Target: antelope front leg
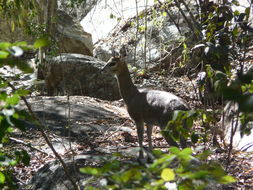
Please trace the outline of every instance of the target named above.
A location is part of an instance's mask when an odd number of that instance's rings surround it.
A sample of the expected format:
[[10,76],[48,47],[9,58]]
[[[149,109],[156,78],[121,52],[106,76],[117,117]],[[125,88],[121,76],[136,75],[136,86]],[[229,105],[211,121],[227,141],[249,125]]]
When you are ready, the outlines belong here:
[[147,133],[148,141],[149,149],[148,149],[150,153],[151,153],[153,149],[152,142],[152,132],[153,126],[149,125],[147,125]]
[[136,122],[137,132],[139,145],[140,149],[139,154],[139,160],[143,160],[144,159],[143,148],[143,144],[144,128],[144,122],[140,121],[141,122]]

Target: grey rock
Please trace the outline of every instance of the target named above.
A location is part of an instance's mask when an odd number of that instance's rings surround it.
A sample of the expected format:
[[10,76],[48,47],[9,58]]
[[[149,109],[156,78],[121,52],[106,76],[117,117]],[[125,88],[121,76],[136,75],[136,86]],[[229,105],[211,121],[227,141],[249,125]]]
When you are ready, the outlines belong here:
[[91,57],[79,54],[62,54],[59,56],[48,59],[43,67],[41,67],[39,72],[43,75],[45,81],[45,85],[48,95],[84,95],[98,98],[106,100],[115,100],[120,98],[119,92],[116,80],[113,76],[100,72],[105,63]]
[[[102,133],[110,128],[112,131],[116,129],[112,126],[116,126],[119,125],[118,121],[113,119],[123,114],[124,112],[127,118],[128,116],[125,109],[121,109],[115,106],[110,106],[101,100],[89,97],[81,96],[73,96],[69,97],[69,102],[67,96],[63,96],[47,97],[42,96],[40,97],[34,97],[28,98],[28,101],[32,107],[33,110],[38,116],[41,120],[53,133],[63,137],[69,137],[80,138],[83,143],[83,139],[87,137],[86,133],[91,132]],[[32,124],[26,124],[31,128],[36,127]],[[26,108],[22,104],[20,108]],[[121,130],[126,131],[124,128]],[[97,122],[99,121],[105,121],[103,122]]]
[[[136,23],[136,18],[133,16],[125,20],[125,22],[121,22],[115,27],[106,35],[100,38],[94,45],[94,49],[93,51],[95,56],[104,61],[107,61],[109,56],[113,55],[112,50],[121,54],[129,64],[133,64],[139,68],[152,68],[161,63],[170,63],[173,56],[166,56],[171,49],[175,48],[175,43],[180,40],[181,36],[189,30],[185,25],[185,23],[181,22],[179,23],[182,33],[180,34],[176,26],[171,23],[169,16],[158,16],[154,18],[148,14],[147,29],[146,33],[140,30],[136,35],[136,26],[132,23]],[[139,18],[139,26],[144,27],[145,23],[145,18]],[[180,14],[175,11],[170,12],[174,16],[172,17],[178,18]],[[94,14],[101,14],[97,10]],[[144,44],[146,44],[146,49],[144,48]],[[85,22],[88,22],[86,18]],[[84,26],[84,23],[80,23]],[[100,31],[101,37],[102,35]]]
[[[233,148],[237,150],[245,151],[249,152],[253,152],[253,122],[249,122],[247,127],[251,129],[251,133],[248,135],[241,135],[241,130],[240,132],[241,127],[240,116],[240,112],[238,115],[239,110],[238,103],[237,103],[230,101],[228,101],[224,109],[225,117],[224,115],[224,120],[221,120],[221,122],[224,126],[223,125],[224,129],[225,143],[229,145],[231,137],[233,138]],[[231,132],[233,129],[234,133]]]
[[[63,168],[60,164],[59,162],[55,161],[45,165],[40,169],[37,172],[33,177],[29,185],[31,190],[69,190],[74,189],[73,186],[70,181],[66,176]],[[75,158],[75,160],[67,159],[64,160],[67,166],[70,175],[75,181],[79,181],[81,178],[85,178],[85,175],[79,172],[79,168],[83,167],[85,163],[85,159],[79,158]]]
[[62,0],[58,0],[58,8],[61,10],[66,11],[66,13],[76,20],[79,21],[81,21],[93,7],[97,5],[97,2],[100,0],[88,0],[78,3],[79,4],[75,3],[72,7],[70,1]]
[[57,35],[57,39],[59,46],[59,53],[75,53],[87,55],[92,55],[93,49],[92,37],[90,33],[85,32],[79,22],[74,21],[72,17],[67,14],[66,12],[60,10],[57,12],[58,16]]

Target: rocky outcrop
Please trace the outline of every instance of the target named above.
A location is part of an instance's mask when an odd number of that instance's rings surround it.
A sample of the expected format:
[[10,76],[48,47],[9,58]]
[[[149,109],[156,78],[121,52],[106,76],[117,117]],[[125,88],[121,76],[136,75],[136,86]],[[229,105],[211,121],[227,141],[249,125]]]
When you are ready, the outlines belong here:
[[[62,137],[73,137],[77,142],[78,138],[80,143],[89,143],[91,137],[86,135],[91,132],[100,134],[104,134],[109,128],[114,131],[118,126],[122,125],[121,121],[114,119],[120,117],[123,123],[129,119],[128,114],[125,108],[117,105],[112,105],[109,102],[94,98],[86,96],[70,96],[69,98],[66,96],[35,96],[33,97],[27,98],[33,110],[40,119],[44,121],[52,133],[59,135]],[[64,146],[58,146],[54,140],[53,144],[58,148],[57,151],[64,152]],[[37,128],[33,123],[27,123],[26,127],[27,126],[31,128]],[[47,146],[41,149],[46,152],[52,152]],[[21,104],[20,108],[26,108],[24,104]],[[69,116],[67,113],[69,108],[71,112]],[[121,126],[121,130],[126,127]],[[64,127],[70,125],[72,127]],[[95,122],[97,121],[104,121],[102,122]]]
[[67,11],[66,12],[66,13],[76,20],[79,21],[81,21],[94,6],[96,6],[96,5],[99,0],[87,0],[82,2],[74,3],[72,6],[70,1],[62,0],[58,0],[58,6],[59,10]]
[[[112,30],[114,28],[121,23],[125,23],[128,19],[133,17],[136,16],[136,1],[134,0],[120,1],[122,0],[101,0],[85,17],[81,22],[82,26],[88,30],[86,31],[93,34],[93,42],[95,43],[103,39],[108,36],[108,35]],[[145,2],[143,1],[139,1],[138,4],[138,11],[140,12],[145,9]],[[147,4],[148,7],[152,6],[155,3],[152,1],[148,1]]]
[[57,39],[59,47],[59,53],[75,53],[87,55],[92,55],[93,48],[92,37],[89,33],[85,32],[79,22],[74,22],[74,20],[67,14],[63,11],[58,11],[58,18],[57,33],[58,39]]
[[[242,137],[241,132],[242,128],[242,124],[240,121],[240,116],[238,103],[237,103],[230,101],[228,101],[224,109],[224,117],[225,119],[221,121],[222,124],[224,128],[224,139],[226,144],[229,145],[231,142],[231,136],[233,140],[232,143],[234,149],[244,151],[253,152],[253,123],[249,122],[246,127],[251,130],[250,134],[244,134]],[[245,125],[244,128],[245,130]]]
[[[48,126],[49,133],[55,136],[51,139],[51,143],[57,151],[62,157],[72,178],[80,184],[82,189],[84,189],[82,185],[90,176],[85,175],[79,172],[79,168],[85,167],[91,164],[94,166],[94,162],[101,163],[101,158],[105,158],[108,154],[117,151],[121,152],[125,155],[132,155],[137,156],[139,149],[128,146],[119,147],[117,142],[109,147],[100,146],[97,142],[97,137],[106,138],[111,136],[110,134],[114,135],[123,140],[125,136],[121,135],[126,132],[131,133],[133,132],[132,126],[129,122],[129,118],[125,108],[121,107],[114,105],[110,102],[84,96],[70,96],[72,97],[60,96],[49,97],[41,96],[28,97],[28,101],[36,115]],[[35,171],[29,183],[29,188],[31,190],[72,190],[73,188],[69,180],[66,176],[63,168],[59,162],[54,160],[49,161],[46,163],[37,162],[40,169]],[[51,149],[47,146],[48,145],[40,142],[44,142],[40,134],[39,137],[36,136],[32,141],[35,147],[39,146],[41,151],[51,155],[53,154]],[[33,123],[26,123],[30,130],[36,129],[36,125]],[[69,152],[75,152],[74,158],[69,157]],[[20,107],[25,109],[26,106],[22,103]],[[77,150],[78,145],[81,145],[82,149]],[[68,109],[70,109],[70,115],[68,115]],[[19,188],[22,189],[28,189],[28,188]],[[127,144],[130,143],[123,141]]]
[[[140,68],[152,68],[159,63],[172,62],[171,58],[172,56],[166,59],[165,57],[172,49],[176,49],[180,52],[173,52],[173,56],[180,55],[182,51],[178,48],[174,48],[176,41],[180,39],[181,36],[189,30],[179,12],[175,9],[163,9],[161,5],[154,5],[154,2],[149,2],[147,9],[147,18],[143,16],[145,11],[145,5],[139,3],[138,6],[139,17],[137,22],[135,3],[123,2],[117,1],[114,5],[114,1],[101,1],[98,6],[91,10],[91,12],[83,19],[81,23],[84,28],[93,35],[94,48],[93,55],[98,58],[106,62],[113,53],[113,51],[123,53],[127,62]],[[180,26],[180,30],[171,21],[171,17],[178,21],[178,25]],[[165,12],[169,10],[170,12],[170,17],[165,14],[160,14],[160,12]],[[113,10],[118,8],[118,9],[121,14]],[[103,27],[108,24],[111,27]],[[111,16],[111,20],[107,18]],[[147,30],[145,31],[146,26],[147,26]]]
[[[64,172],[64,170],[59,163],[55,161],[42,167],[39,171],[35,174],[30,183],[31,189],[36,190],[65,190],[74,189],[73,186],[66,176]],[[80,179],[80,178],[84,178],[84,174],[83,176],[79,171],[79,168],[85,164],[85,159],[75,159],[75,161],[68,159],[70,160],[64,160],[66,164],[68,170],[72,178],[76,181]]]
[[111,100],[119,99],[120,97],[117,85],[116,79],[108,74],[101,73],[101,69],[105,63],[91,57],[79,54],[62,54],[59,56],[48,59],[44,65],[40,69],[39,73],[41,73],[44,78],[45,82],[45,87],[48,95],[85,95],[94,97],[102,99]]

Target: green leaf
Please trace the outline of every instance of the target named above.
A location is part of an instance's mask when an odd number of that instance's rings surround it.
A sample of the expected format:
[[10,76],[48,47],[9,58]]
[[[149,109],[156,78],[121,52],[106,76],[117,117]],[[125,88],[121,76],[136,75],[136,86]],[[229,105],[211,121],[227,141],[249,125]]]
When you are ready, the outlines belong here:
[[219,181],[220,183],[225,184],[236,182],[236,179],[234,177],[227,175],[222,177],[219,179]]
[[120,162],[117,160],[113,160],[113,161],[106,163],[101,169],[102,172],[104,173],[105,172],[119,170],[120,168]]
[[211,156],[209,155],[213,153],[209,150],[204,150],[203,152],[197,155],[196,154],[196,158],[200,159],[201,160],[205,160],[209,157],[207,156]]
[[25,96],[29,94],[29,90],[21,89],[19,89],[14,93],[20,96]]
[[100,173],[100,169],[98,168],[86,167],[84,168],[80,168],[80,172],[87,174],[94,175],[99,175]]
[[0,49],[5,50],[9,48],[10,46],[11,48],[11,43],[7,42],[0,42]]
[[237,6],[240,6],[240,3],[236,0],[232,0],[232,2],[231,3]]
[[24,150],[20,151],[16,151],[15,154],[17,158],[17,160],[22,162],[25,166],[28,166],[30,162],[30,157],[28,153]]
[[[11,120],[13,125],[17,128],[21,130],[21,131],[25,131],[27,129],[25,124],[24,121],[21,120],[14,117],[18,117],[18,114],[16,113],[12,116],[12,120]],[[27,122],[29,120],[25,118]]]
[[234,13],[235,16],[239,16],[240,14],[241,13],[237,10],[235,10]]
[[[1,92],[0,95],[0,100],[1,100],[5,101],[8,96],[6,93],[7,92]],[[1,86],[0,85],[1,88],[7,86],[5,85]],[[7,84],[7,83],[6,82],[6,84]]]
[[132,179],[136,180],[140,180],[141,178],[141,173],[137,168],[133,168],[128,170],[122,174],[121,178],[123,181],[125,183]]
[[37,39],[33,45],[33,46],[35,49],[47,46],[48,44],[49,46],[49,39],[47,37],[44,37]]
[[92,186],[87,186],[83,189],[86,190],[101,190],[97,188]]
[[176,154],[176,155],[180,153],[180,152],[179,148],[175,147],[170,147],[169,150],[172,154]]
[[28,45],[27,42],[23,41],[19,41],[21,42],[17,42],[12,45],[17,46],[24,47]]
[[194,175],[190,175],[190,178],[195,179],[204,179],[209,175],[209,171],[207,170],[199,170],[195,173],[191,173]]
[[4,118],[0,123],[0,141],[1,143],[4,138],[6,134],[6,130],[7,130],[9,126],[10,128],[10,125],[7,120],[5,116]]
[[142,69],[138,71],[138,76],[144,76],[146,74],[146,70],[144,69]]
[[204,122],[207,122],[208,118],[207,120],[207,115],[204,113],[203,112],[202,118]]
[[11,96],[6,99],[6,103],[12,105],[17,105],[19,103],[20,99],[19,95],[15,94]]
[[5,51],[0,51],[0,59],[6,59],[9,55],[9,53]]
[[116,17],[111,13],[109,17],[111,18],[109,19],[112,19]]
[[239,110],[245,112],[252,112],[253,110],[253,96],[249,95],[245,95],[239,106]]
[[193,153],[191,148],[187,148],[183,149],[180,153],[182,155],[191,155]]
[[173,170],[169,168],[166,168],[162,170],[161,177],[164,181],[171,181],[175,180],[175,174]]
[[167,154],[165,155],[160,158],[156,160],[155,161],[150,167],[152,169],[156,168],[157,166],[165,163],[169,165],[176,157],[176,156],[171,154]]
[[22,61],[16,61],[15,64],[19,69],[26,73],[32,73],[33,72],[33,68],[27,63]]
[[250,15],[250,7],[247,7],[245,10],[245,15],[246,13],[247,17]]
[[4,184],[5,182],[5,176],[1,171],[0,173],[0,184]]
[[192,117],[188,117],[186,120],[186,124],[188,128],[191,128],[193,125],[193,118]]
[[173,112],[173,116],[172,120],[176,120],[177,119],[182,115],[182,111],[177,110]]

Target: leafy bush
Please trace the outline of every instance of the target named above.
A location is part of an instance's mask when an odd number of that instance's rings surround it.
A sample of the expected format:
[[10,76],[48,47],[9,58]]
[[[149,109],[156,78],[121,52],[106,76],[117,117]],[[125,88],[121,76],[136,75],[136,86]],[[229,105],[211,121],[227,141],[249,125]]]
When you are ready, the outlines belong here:
[[[85,182],[85,190],[104,189],[143,189],[147,190],[164,189],[175,189],[186,190],[203,189],[209,185],[213,185],[217,183],[224,184],[235,182],[233,177],[227,175],[219,164],[212,161],[204,161],[211,152],[205,151],[200,154],[193,156],[193,151],[189,148],[184,149],[181,151],[175,147],[171,147],[168,154],[162,152],[158,150],[153,151],[156,158],[152,164],[140,165],[136,162],[118,161],[122,157],[118,155],[113,157],[101,167],[87,167],[79,169],[82,173],[93,175],[90,180]],[[95,183],[97,187],[93,187]]]
[[[249,24],[251,7],[246,7],[242,13],[235,9],[239,5],[239,1],[234,1],[228,2],[221,4],[210,3],[206,8],[204,14],[199,17],[203,19],[199,20],[201,29],[199,32],[201,37],[201,41],[194,45],[191,52],[200,52],[199,60],[198,64],[202,65],[204,72],[205,70],[206,76],[205,81],[200,85],[199,90],[204,93],[206,100],[213,93],[213,99],[225,101],[231,101],[237,103],[239,108],[239,114],[238,114],[241,126],[241,134],[249,134],[251,130],[251,126],[247,124],[253,121],[252,115],[253,109],[253,95],[252,97],[253,81],[252,66],[250,66],[250,61],[252,58],[250,55],[253,37],[252,33],[253,29]],[[194,56],[191,60],[195,60]]]
[[[21,88],[17,89],[12,85],[12,79],[5,78],[5,76],[1,74],[0,79],[0,148],[1,146],[0,155],[0,189],[13,189],[17,188],[12,175],[12,168],[17,164],[21,163],[25,165],[29,165],[30,158],[28,154],[25,150],[20,150],[12,149],[7,146],[9,142],[9,138],[15,127],[16,128],[25,132],[25,127],[21,121],[22,120],[31,120],[31,117],[24,111],[16,109],[20,102],[21,98],[27,95],[29,91]],[[29,64],[23,61],[20,58],[23,54],[25,50],[29,50],[40,47],[45,45],[45,41],[40,39],[41,40],[36,41],[34,45],[30,46],[25,42],[10,43],[6,42],[0,42],[0,68],[2,69],[6,66],[12,68],[16,67],[17,68],[24,73],[30,73],[34,71],[29,65]]]
[[[209,141],[210,138],[208,138],[209,134],[211,134],[211,127],[212,123],[216,123],[217,122],[217,118],[215,118],[212,111],[205,110],[201,109],[197,110],[183,111],[174,111],[173,116],[173,117],[168,123],[166,127],[162,132],[162,135],[166,136],[170,136],[174,141],[179,142],[183,138],[187,140],[188,140],[188,144],[196,145],[198,143],[205,142]],[[200,130],[193,129],[193,125],[195,121],[197,121],[201,124],[201,128],[198,129]]]

